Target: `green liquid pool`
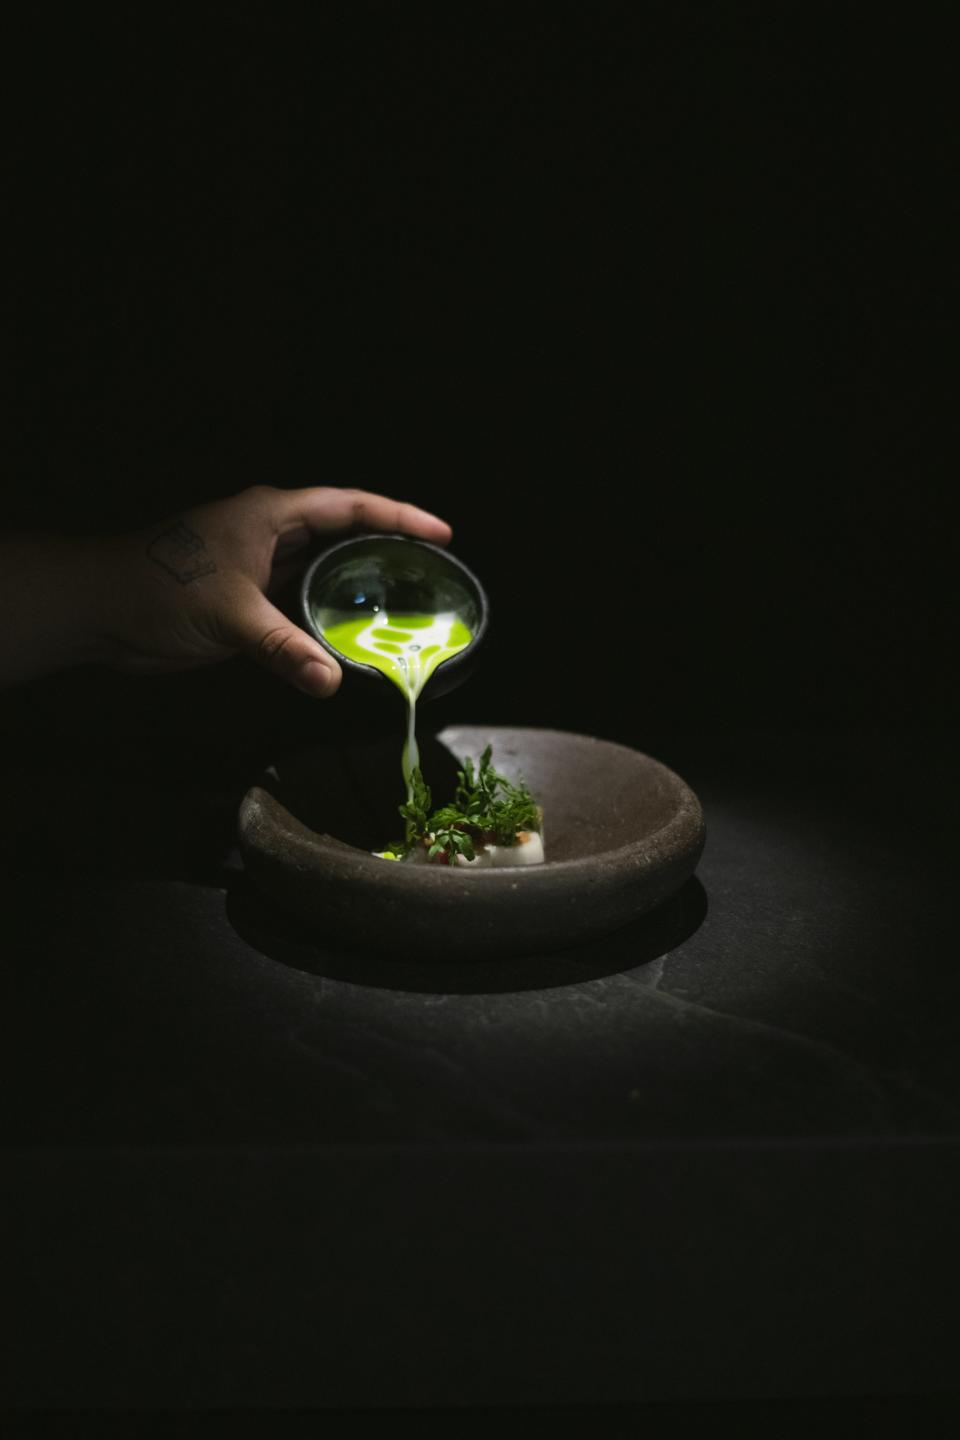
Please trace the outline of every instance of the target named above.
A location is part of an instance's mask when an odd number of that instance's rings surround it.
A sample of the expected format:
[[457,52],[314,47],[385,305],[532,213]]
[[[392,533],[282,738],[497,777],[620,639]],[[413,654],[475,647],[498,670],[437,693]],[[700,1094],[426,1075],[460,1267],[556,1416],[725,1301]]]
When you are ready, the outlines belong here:
[[461,617],[454,612],[416,613],[370,610],[360,613],[321,609],[316,615],[317,624],[330,645],[349,659],[375,667],[402,691],[408,703],[407,735],[402,758],[402,769],[409,799],[412,771],[420,764],[415,735],[416,700],[438,665],[466,648],[474,637]]

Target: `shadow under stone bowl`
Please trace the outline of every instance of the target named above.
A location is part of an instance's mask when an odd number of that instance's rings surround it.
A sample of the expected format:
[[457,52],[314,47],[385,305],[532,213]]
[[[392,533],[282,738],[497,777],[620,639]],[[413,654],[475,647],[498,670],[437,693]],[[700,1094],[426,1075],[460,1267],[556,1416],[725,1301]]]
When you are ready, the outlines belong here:
[[308,750],[276,764],[246,794],[239,812],[239,841],[248,872],[261,891],[314,927],[318,938],[398,955],[500,957],[572,946],[625,925],[672,896],[696,869],[706,838],[701,806],[691,789],[665,765],[631,748],[579,734],[528,728],[453,726],[421,744],[422,767],[438,804],[451,798],[456,769],[466,755],[476,759],[490,743],[496,768],[512,778],[523,777],[544,810],[545,864],[531,867],[473,871],[447,866],[414,867],[380,859],[369,852],[382,848],[402,830],[396,808],[403,798],[398,744]]

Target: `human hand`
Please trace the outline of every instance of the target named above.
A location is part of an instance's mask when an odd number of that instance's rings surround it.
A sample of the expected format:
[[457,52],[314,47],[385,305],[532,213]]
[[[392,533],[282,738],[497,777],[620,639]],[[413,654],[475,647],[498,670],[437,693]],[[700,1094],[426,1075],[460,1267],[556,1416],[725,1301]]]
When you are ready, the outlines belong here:
[[309,695],[327,698],[336,692],[342,677],[336,661],[320,644],[277,609],[270,597],[303,565],[302,553],[313,536],[363,529],[401,532],[445,546],[452,531],[447,523],[412,505],[360,490],[323,487],[289,490],[257,485],[228,499],[204,504],[135,534],[103,541],[98,630],[104,643],[97,657],[126,672],[152,674],[203,667],[242,653]]

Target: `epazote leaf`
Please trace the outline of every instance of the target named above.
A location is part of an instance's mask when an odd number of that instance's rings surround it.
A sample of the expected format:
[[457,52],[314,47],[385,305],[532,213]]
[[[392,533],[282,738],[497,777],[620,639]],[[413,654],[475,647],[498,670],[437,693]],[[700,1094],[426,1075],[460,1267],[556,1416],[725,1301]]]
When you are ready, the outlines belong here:
[[427,832],[429,815],[432,805],[432,797],[430,789],[425,783],[421,770],[417,766],[411,774],[411,798],[399,807],[399,813],[406,823],[406,842],[407,848]]
[[476,842],[493,840],[498,845],[514,845],[518,831],[540,831],[540,812],[525,782],[513,782],[497,772],[492,763],[492,747],[486,746],[477,766],[467,757],[458,773],[454,802],[431,812],[432,796],[419,769],[414,770],[411,779],[411,799],[399,808],[406,825],[405,853],[430,836],[428,854],[431,858],[444,852],[448,863],[454,864],[458,853],[469,859],[475,858]]

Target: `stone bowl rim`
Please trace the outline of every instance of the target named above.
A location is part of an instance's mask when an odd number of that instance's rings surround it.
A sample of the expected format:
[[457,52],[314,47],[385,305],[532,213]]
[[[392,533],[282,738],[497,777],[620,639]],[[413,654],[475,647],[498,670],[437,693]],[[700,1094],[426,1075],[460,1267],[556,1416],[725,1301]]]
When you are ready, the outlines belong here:
[[[442,742],[447,730],[475,729],[494,732],[498,729],[529,735],[550,735],[602,745],[655,768],[665,776],[678,804],[661,826],[640,838],[611,848],[560,860],[545,859],[543,863],[528,867],[470,870],[464,867],[412,866],[384,860],[371,852],[325,833],[312,831],[289,810],[278,797],[256,781],[244,795],[239,811],[241,831],[250,808],[261,805],[260,796],[265,795],[290,823],[293,836],[325,859],[340,859],[343,865],[368,864],[371,874],[380,873],[383,883],[408,891],[411,885],[431,887],[447,885],[452,877],[467,877],[471,885],[515,887],[521,874],[525,882],[542,883],[544,877],[563,872],[609,868],[615,859],[622,868],[662,841],[671,830],[691,823],[705,834],[702,807],[693,789],[665,763],[623,743],[552,727],[522,726],[448,726],[436,736]],[[549,848],[549,820],[547,816],[545,848]]]

